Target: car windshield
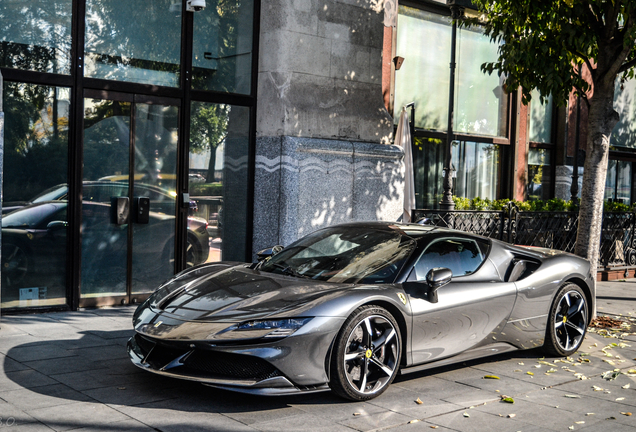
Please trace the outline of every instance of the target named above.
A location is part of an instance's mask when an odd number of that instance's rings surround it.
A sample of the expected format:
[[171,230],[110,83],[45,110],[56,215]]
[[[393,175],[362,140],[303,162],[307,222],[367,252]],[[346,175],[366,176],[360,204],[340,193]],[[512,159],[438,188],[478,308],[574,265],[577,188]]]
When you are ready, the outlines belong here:
[[412,239],[392,230],[383,230],[364,227],[338,226],[317,231],[301,239],[263,263],[259,269],[263,271],[317,280],[344,283],[393,283],[403,264],[414,248],[415,243]]
[[67,192],[67,184],[62,184],[64,185],[59,185],[48,189],[44,191],[35,197],[31,200],[33,203],[37,203],[46,201],[50,201],[62,199],[65,199]]

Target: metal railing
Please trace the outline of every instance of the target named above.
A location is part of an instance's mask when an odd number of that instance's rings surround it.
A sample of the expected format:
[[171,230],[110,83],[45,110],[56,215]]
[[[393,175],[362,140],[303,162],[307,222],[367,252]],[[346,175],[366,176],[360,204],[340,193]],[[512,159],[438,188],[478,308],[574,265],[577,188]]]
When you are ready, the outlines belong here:
[[[490,210],[486,211],[472,210],[445,211],[439,210],[417,209],[413,210],[413,220],[417,221],[426,218],[428,224],[455,229],[497,239],[514,244],[544,247],[573,253],[578,229],[578,212],[568,211],[553,212],[547,211],[536,212],[522,211],[512,201],[501,210]],[[606,212],[603,217],[600,249],[599,264],[606,267],[636,266],[636,213],[628,212]]]

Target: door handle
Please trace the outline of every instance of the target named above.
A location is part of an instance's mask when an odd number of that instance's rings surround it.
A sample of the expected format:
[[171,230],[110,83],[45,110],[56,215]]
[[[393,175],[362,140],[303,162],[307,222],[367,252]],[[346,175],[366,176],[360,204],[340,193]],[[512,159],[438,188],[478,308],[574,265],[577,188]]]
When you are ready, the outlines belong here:
[[149,213],[150,201],[149,197],[134,197],[134,222],[140,224],[149,224]]
[[123,225],[128,223],[129,217],[129,197],[111,197],[111,223],[118,225]]

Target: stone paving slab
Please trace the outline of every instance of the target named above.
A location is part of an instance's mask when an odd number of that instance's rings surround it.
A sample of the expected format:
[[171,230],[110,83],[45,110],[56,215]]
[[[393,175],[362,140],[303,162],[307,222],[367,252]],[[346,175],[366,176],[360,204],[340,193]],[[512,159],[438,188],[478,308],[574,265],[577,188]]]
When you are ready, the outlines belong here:
[[[636,336],[630,335],[620,339],[589,333],[579,352],[570,359],[544,358],[540,350],[521,351],[400,376],[382,396],[367,402],[353,403],[342,400],[330,393],[265,398],[229,392],[147,373],[133,366],[127,358],[125,344],[131,333],[133,306],[35,315],[3,316],[0,325],[0,419],[13,418],[12,431],[63,431],[67,430],[111,432],[232,431],[424,431],[521,431],[526,432],[584,430],[633,431],[636,427],[636,377],[622,374],[610,382],[599,375],[616,368],[623,372],[636,367]],[[598,283],[599,313],[636,318],[636,280],[622,282]],[[501,403],[501,395],[513,396],[515,404]],[[485,379],[485,375],[495,375],[501,379]],[[590,379],[579,380],[577,372]],[[610,347],[612,343],[632,345]]]

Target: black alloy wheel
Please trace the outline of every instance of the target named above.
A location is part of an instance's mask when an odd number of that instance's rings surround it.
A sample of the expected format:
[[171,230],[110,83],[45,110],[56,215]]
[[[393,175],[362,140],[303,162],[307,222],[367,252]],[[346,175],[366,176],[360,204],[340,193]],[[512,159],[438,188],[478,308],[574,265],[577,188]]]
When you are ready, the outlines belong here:
[[331,364],[331,378],[330,387],[335,393],[344,398],[356,401],[368,400],[378,396],[386,390],[397,374],[399,367],[401,355],[401,336],[399,327],[391,314],[384,308],[372,305],[359,307],[345,322],[337,338]]
[[577,284],[569,283],[560,288],[551,307],[545,341],[544,349],[548,354],[558,356],[568,356],[577,351],[583,341],[587,330],[588,322],[588,315],[587,300],[585,294]]

